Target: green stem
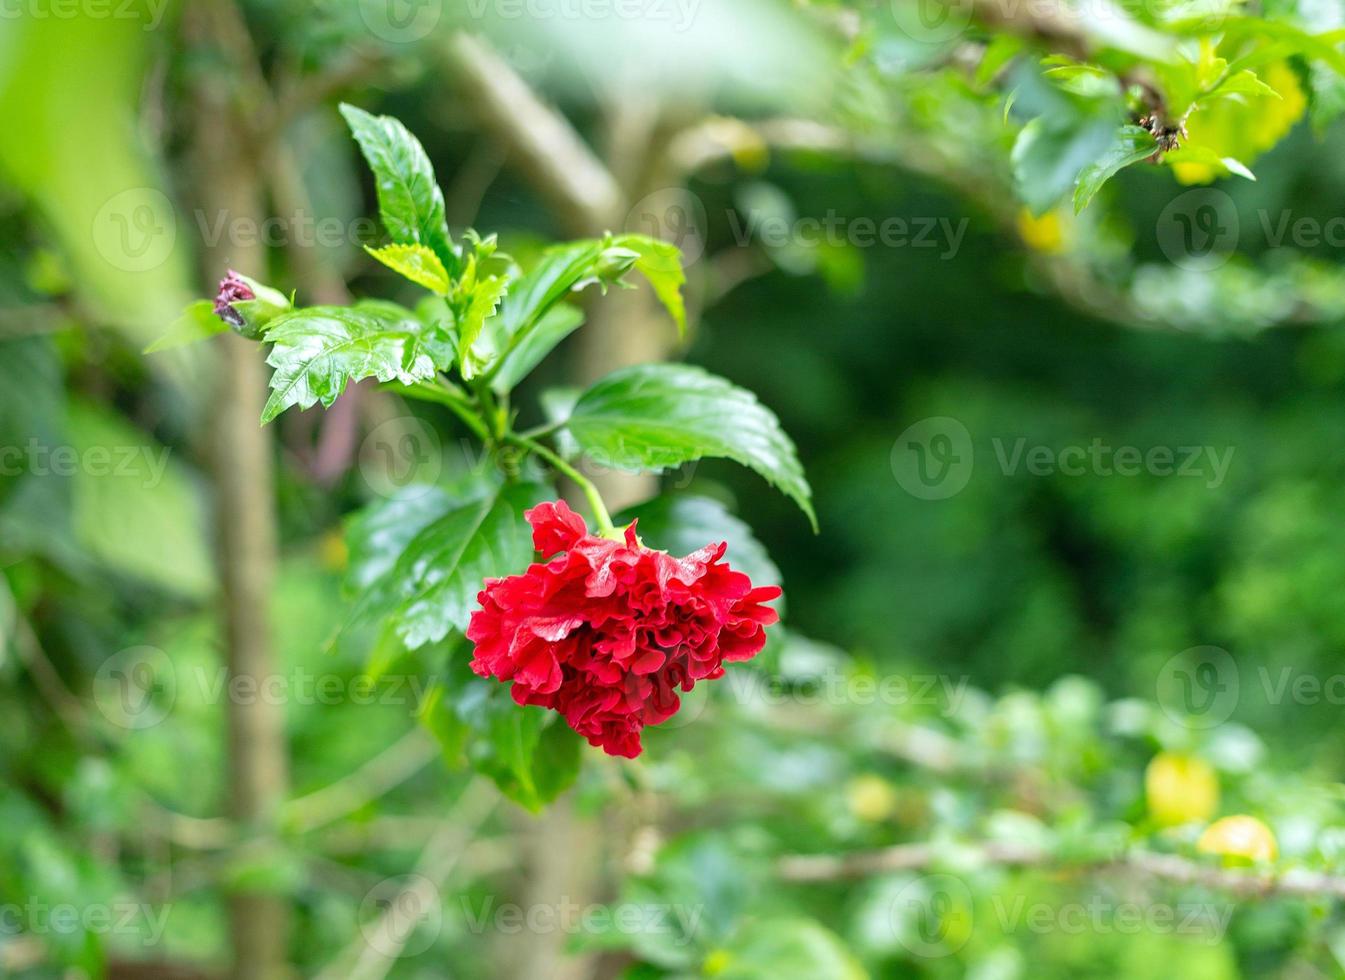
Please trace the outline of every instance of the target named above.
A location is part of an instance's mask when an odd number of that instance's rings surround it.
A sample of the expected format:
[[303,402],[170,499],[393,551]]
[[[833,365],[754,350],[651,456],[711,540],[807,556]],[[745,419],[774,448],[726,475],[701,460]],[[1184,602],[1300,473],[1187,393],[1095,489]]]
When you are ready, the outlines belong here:
[[504,436],[505,440],[534,452],[580,487],[584,494],[594,515],[601,536],[620,541],[620,536],[595,485],[561,457],[543,444],[524,435],[509,433]]
[[489,444],[493,441],[491,433],[471,402],[466,396],[455,388],[427,381],[423,381],[409,386],[399,386],[399,390],[408,396],[440,404],[448,408],[456,415],[484,442]]

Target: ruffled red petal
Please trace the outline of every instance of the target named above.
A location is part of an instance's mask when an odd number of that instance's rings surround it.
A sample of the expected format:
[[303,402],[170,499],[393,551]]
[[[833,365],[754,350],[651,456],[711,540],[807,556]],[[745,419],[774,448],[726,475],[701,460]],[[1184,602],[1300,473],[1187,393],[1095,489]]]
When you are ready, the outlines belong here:
[[641,546],[632,524],[620,542],[590,535],[582,519],[562,501],[543,503],[527,512],[537,550],[552,560],[532,565],[524,574],[486,582],[466,635],[476,648],[471,666],[477,674],[513,683],[511,694],[518,703],[556,709],[574,730],[610,754],[631,757],[640,754],[642,728],[665,720],[680,708],[679,692],[691,691],[697,681],[722,677],[724,663],[751,659],[765,646],[765,628],[778,620],[775,610],[763,604],[781,595],[776,586],[754,588],[747,576],[722,563],[727,544],[713,543],[682,559]]

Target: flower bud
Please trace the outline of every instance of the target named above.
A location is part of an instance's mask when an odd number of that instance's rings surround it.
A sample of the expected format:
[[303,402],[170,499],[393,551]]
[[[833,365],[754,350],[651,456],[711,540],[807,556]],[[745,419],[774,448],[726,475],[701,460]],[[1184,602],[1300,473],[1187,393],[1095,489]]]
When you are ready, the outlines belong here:
[[249,339],[259,339],[266,325],[278,315],[291,309],[293,303],[281,292],[230,269],[228,274],[220,283],[214,303],[214,313],[232,327],[236,332]]

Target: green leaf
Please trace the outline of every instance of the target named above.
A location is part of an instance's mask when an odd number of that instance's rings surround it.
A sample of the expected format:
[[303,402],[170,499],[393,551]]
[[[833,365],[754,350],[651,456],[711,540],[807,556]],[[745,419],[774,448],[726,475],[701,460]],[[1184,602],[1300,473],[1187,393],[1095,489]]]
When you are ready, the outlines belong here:
[[1033,214],[1039,216],[1049,210],[1073,188],[1083,169],[1107,152],[1113,141],[1117,126],[1109,116],[1079,119],[1066,118],[1053,120],[1043,115],[1029,121],[1019,133],[1011,154],[1014,177],[1021,199]]
[[551,308],[532,329],[521,338],[510,354],[501,361],[492,381],[492,387],[498,394],[510,391],[540,363],[562,340],[577,329],[585,320],[583,310],[568,304],[560,304]]
[[144,349],[145,354],[155,353],[188,345],[229,330],[229,325],[213,313],[213,302],[209,300],[199,300],[188,305],[181,314],[170,326],[166,333]]
[[459,501],[422,529],[410,541],[379,589],[396,604],[392,616],[396,631],[410,650],[443,639],[451,630],[465,631],[484,580],[523,572],[534,557],[530,531],[522,512],[547,496],[545,489],[535,484],[491,485],[475,498]]
[[369,254],[406,278],[442,296],[448,292],[450,285],[449,276],[438,256],[430,249],[422,245],[411,245],[393,244],[376,249],[364,247]]
[[458,356],[464,378],[470,380],[476,377],[490,361],[474,348],[489,317],[494,316],[499,306],[512,284],[507,278],[498,276],[487,276],[476,283],[465,310],[456,325],[458,336]]
[[997,34],[983,52],[974,75],[974,83],[978,88],[983,89],[990,85],[1001,70],[1005,67],[1021,52],[1026,48],[1026,42],[1014,35],[1008,34]]
[[685,336],[687,326],[685,306],[681,291],[686,282],[679,249],[671,243],[641,235],[628,234],[616,237],[612,242],[617,247],[631,249],[639,255],[634,267],[647,279],[655,293],[677,325],[679,336]]
[[491,778],[506,796],[535,813],[574,783],[582,762],[583,740],[556,715],[537,706],[520,706],[513,701],[507,684],[474,675],[469,668],[470,654],[461,644],[451,644],[445,669],[423,702],[420,720],[439,742],[447,762],[455,767],[467,761],[475,770]]
[[422,245],[433,251],[447,271],[456,275],[459,261],[447,228],[444,200],[431,163],[422,145],[397,119],[387,116],[374,116],[349,104],[341,104],[340,110],[374,175],[381,220],[395,244]]
[[867,980],[868,975],[837,936],[814,920],[802,918],[779,918],[748,921],[725,949],[718,954],[721,965],[715,975],[723,980],[756,980],[765,976],[777,980]]
[[1114,143],[1099,160],[1086,166],[1080,173],[1073,197],[1073,205],[1076,213],[1081,212],[1106,182],[1122,169],[1150,157],[1157,149],[1156,141],[1148,131],[1138,126],[1128,125],[1121,128]]
[[[604,240],[582,240],[550,249],[539,263],[512,284],[497,316],[491,319],[477,342],[475,356],[479,363],[496,365],[487,372],[496,391],[506,391],[538,363],[561,340],[580,323],[548,318],[551,311],[571,293],[593,283],[605,285],[618,281],[630,267],[643,274],[678,326],[679,334],[686,332],[685,306],[680,291],[685,282],[678,249],[671,244],[640,235],[623,235]],[[498,379],[509,362],[509,374],[514,380],[509,385]],[[516,362],[513,354],[526,344],[530,349]],[[534,340],[532,334],[539,329],[543,336]]]
[[622,369],[597,382],[581,396],[566,424],[580,448],[601,464],[634,471],[661,470],[704,457],[726,457],[751,468],[795,501],[817,528],[810,490],[793,444],[774,415],[752,393],[699,368],[686,365],[656,364]]
[[[107,567],[176,594],[198,599],[210,594],[215,575],[205,532],[205,518],[197,492],[189,477],[171,458],[170,450],[105,408],[87,402],[70,406],[68,456],[75,461],[72,478],[74,534],[80,545]],[[52,455],[53,471],[57,472],[58,456]]]
[[1278,91],[1261,80],[1253,71],[1244,69],[1229,76],[1196,101],[1198,105],[1212,97],[1221,97],[1239,95],[1248,95],[1260,97],[1269,96],[1279,99],[1283,98]]
[[413,484],[403,488],[395,495],[372,504],[356,515],[347,529],[346,540],[349,556],[346,576],[347,594],[359,595],[371,588],[391,570],[412,540],[423,528],[444,515],[454,504],[454,499],[446,488]]
[[276,369],[270,382],[272,393],[261,416],[264,425],[292,405],[305,409],[319,402],[328,408],[352,381],[373,377],[383,382],[396,381],[406,384],[435,377],[434,333],[411,313],[390,303],[364,303],[352,308],[311,306],[278,316],[269,326],[264,339],[274,345],[266,362]]

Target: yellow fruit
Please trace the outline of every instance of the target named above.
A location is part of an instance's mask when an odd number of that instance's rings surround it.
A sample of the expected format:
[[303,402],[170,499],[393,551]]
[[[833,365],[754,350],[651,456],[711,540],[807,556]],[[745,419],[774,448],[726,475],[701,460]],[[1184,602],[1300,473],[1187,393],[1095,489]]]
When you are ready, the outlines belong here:
[[[1181,145],[1211,150],[1220,157],[1231,157],[1247,165],[1276,144],[1292,127],[1305,112],[1307,101],[1297,76],[1287,62],[1275,61],[1258,70],[1259,79],[1277,92],[1280,97],[1247,95],[1242,100],[1217,99],[1192,112],[1186,123],[1187,135]],[[1224,175],[1224,170],[1212,164],[1199,162],[1178,162],[1172,164],[1175,176],[1183,184],[1208,183]]]
[[1217,774],[1207,762],[1194,756],[1162,751],[1152,759],[1145,772],[1145,786],[1149,812],[1155,823],[1164,827],[1208,820],[1218,808],[1219,786]]
[[1027,208],[1021,208],[1017,216],[1016,223],[1018,232],[1024,243],[1035,251],[1051,254],[1057,254],[1065,250],[1065,230],[1059,210],[1052,210],[1038,217],[1034,216]]
[[715,976],[724,972],[732,962],[732,954],[725,950],[712,950],[702,964],[702,975],[707,976]]
[[1200,853],[1211,854],[1253,862],[1267,862],[1275,860],[1278,855],[1278,847],[1273,833],[1262,821],[1247,815],[1236,815],[1223,818],[1210,825],[1202,834],[1197,843],[1197,849]]
[[323,535],[319,542],[318,551],[319,559],[323,566],[334,571],[342,571],[347,567],[349,555],[346,543],[340,533],[332,531]]
[[899,803],[897,791],[889,782],[876,775],[866,774],[852,779],[847,787],[847,799],[851,813],[860,820],[871,822],[880,822],[891,817]]

